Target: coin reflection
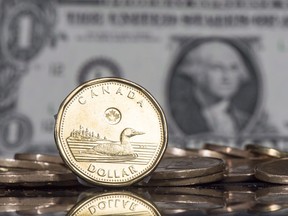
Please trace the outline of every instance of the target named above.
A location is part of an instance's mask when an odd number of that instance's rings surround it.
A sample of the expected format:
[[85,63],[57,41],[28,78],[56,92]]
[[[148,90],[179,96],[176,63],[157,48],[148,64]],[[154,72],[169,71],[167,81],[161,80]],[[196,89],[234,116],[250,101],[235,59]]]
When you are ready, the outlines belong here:
[[141,197],[130,192],[118,191],[116,192],[110,192],[94,195],[82,200],[78,203],[71,209],[67,215],[71,216],[78,215],[76,216],[93,215],[151,215],[161,215],[155,206],[155,205]]

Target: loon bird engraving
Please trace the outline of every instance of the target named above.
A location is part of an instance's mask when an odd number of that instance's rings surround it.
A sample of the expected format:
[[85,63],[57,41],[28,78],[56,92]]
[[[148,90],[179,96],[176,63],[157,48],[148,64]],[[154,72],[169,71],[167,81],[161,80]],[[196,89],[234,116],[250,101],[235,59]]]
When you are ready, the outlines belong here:
[[130,138],[137,135],[141,135],[145,133],[141,132],[135,130],[131,128],[126,128],[121,132],[120,137],[120,144],[110,143],[102,143],[97,145],[88,151],[90,153],[98,154],[102,154],[111,156],[128,155],[134,155],[134,152],[132,147],[130,143]]

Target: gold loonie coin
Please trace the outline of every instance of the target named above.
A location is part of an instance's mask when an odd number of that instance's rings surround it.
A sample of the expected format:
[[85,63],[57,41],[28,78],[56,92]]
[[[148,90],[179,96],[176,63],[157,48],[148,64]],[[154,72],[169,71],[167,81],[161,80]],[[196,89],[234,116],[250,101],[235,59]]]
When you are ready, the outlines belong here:
[[156,180],[152,180],[152,179],[148,182],[147,183],[143,182],[139,182],[138,185],[141,186],[183,186],[196,185],[201,184],[214,182],[222,180],[224,176],[224,172],[219,172],[217,173],[216,173],[204,176],[191,178],[172,179]]
[[258,165],[255,170],[255,177],[259,180],[272,183],[284,184],[288,184],[288,158],[282,158],[284,159],[280,159],[266,162]]
[[166,157],[177,156],[181,157],[186,156],[193,156],[197,157],[198,155],[198,149],[185,149],[174,147],[167,147],[167,148],[164,155]]
[[276,158],[279,158],[288,157],[288,152],[281,151],[277,149],[263,146],[255,144],[249,144],[245,146],[245,150],[246,149],[251,152],[254,153],[261,155],[264,155]]
[[52,182],[70,181],[77,180],[75,175],[72,173],[63,173],[41,170],[43,171],[35,171],[29,170],[31,171],[16,171],[10,172],[0,173],[0,184],[19,184],[33,182],[33,183]]
[[225,159],[227,158],[227,156],[221,153],[214,151],[206,149],[199,149],[198,151],[198,155],[202,157],[208,157],[212,158]]
[[[15,169],[20,169],[39,170],[47,170],[63,172],[71,172],[65,166],[58,164],[56,164],[45,162],[30,161],[24,160],[6,159],[0,159],[1,168],[10,168],[12,169],[6,169],[9,171]],[[2,169],[3,172],[4,169]],[[1,171],[0,173],[1,175]]]
[[67,216],[82,215],[148,215],[146,216],[152,215],[156,216],[161,215],[155,205],[147,200],[139,196],[129,192],[119,191],[115,192],[110,192],[92,196],[79,202],[68,212]]
[[222,153],[229,156],[236,157],[246,158],[251,156],[250,152],[248,151],[243,150],[238,148],[228,146],[213,144],[209,143],[205,143],[207,144],[204,144],[203,149],[206,149]]
[[40,162],[44,162],[60,164],[65,164],[60,156],[49,155],[43,154],[38,154],[22,153],[18,153],[14,155],[14,159],[20,160],[24,160]]
[[203,176],[215,173],[220,172],[225,170],[225,163],[220,159],[215,158],[193,157],[175,157],[173,158],[164,158],[159,164],[155,171],[151,174],[151,179],[165,179],[186,178]]
[[118,78],[102,78],[87,82],[75,89],[64,101],[61,105],[58,113],[55,128],[55,138],[61,157],[74,173],[87,182],[93,184],[111,186],[128,186],[140,180],[149,174],[154,170],[164,154],[167,144],[167,127],[165,117],[161,108],[153,97],[144,89],[138,85],[129,81]]
[[257,159],[249,160],[251,159],[233,158],[229,158],[231,159],[226,159],[226,163],[228,171],[226,175],[225,176],[224,182],[240,182],[251,181],[255,180],[254,176],[255,172],[254,170],[257,165],[266,161],[268,160],[266,159]]

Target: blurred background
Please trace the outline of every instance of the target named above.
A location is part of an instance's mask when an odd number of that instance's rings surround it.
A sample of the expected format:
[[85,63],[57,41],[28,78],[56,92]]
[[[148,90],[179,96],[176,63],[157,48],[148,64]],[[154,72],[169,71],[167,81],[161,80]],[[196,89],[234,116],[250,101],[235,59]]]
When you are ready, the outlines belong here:
[[198,148],[205,142],[211,142],[240,147],[250,142],[287,149],[288,121],[286,96],[288,75],[286,71],[288,67],[288,2],[283,0],[94,0],[0,0],[0,155],[12,155],[17,152],[57,153],[54,137],[54,116],[65,97],[76,87],[86,81],[101,77],[121,77],[142,85],[158,100],[165,112],[168,121],[170,146]]

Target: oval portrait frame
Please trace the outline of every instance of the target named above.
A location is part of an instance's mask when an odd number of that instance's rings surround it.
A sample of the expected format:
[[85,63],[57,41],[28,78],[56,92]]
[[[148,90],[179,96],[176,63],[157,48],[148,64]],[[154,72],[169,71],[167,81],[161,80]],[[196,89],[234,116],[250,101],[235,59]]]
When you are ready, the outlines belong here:
[[[185,137],[180,139],[186,142],[194,139],[198,139],[205,136],[205,139],[215,137],[219,138],[219,136],[214,134],[210,133],[188,134],[182,131],[173,114],[171,106],[171,92],[175,90],[171,87],[173,84],[173,80],[177,75],[179,66],[188,54],[200,45],[211,42],[218,42],[229,45],[233,49],[239,54],[248,71],[249,75],[255,78],[254,82],[257,83],[256,91],[257,91],[255,95],[257,95],[253,111],[251,114],[249,119],[245,125],[234,138],[236,139],[242,136],[249,134],[255,125],[255,123],[261,113],[262,108],[264,91],[263,84],[263,77],[260,70],[256,56],[253,50],[250,48],[243,42],[240,39],[224,37],[203,37],[199,38],[196,38],[192,40],[188,40],[188,42],[184,43],[179,47],[179,51],[175,54],[175,59],[172,63],[169,70],[166,82],[166,91],[165,104],[167,108],[166,116],[168,120],[169,124],[170,134],[176,137]],[[231,138],[223,135],[222,138]]]

